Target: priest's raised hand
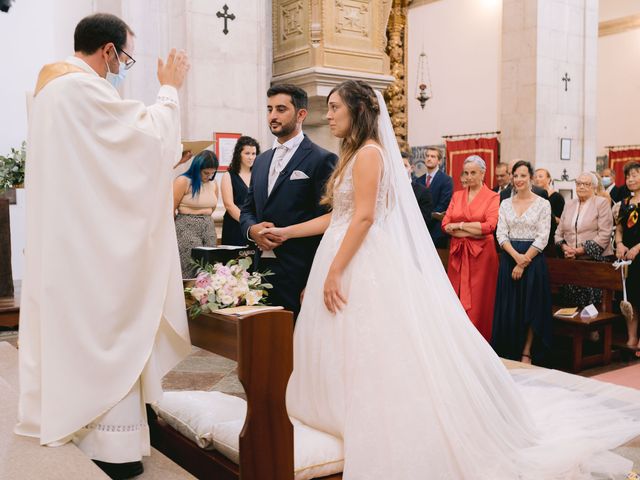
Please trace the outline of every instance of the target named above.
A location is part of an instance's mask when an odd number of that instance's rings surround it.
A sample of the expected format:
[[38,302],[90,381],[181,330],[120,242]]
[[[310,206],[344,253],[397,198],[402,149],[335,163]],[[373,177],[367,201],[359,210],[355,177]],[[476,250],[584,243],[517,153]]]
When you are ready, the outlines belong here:
[[167,85],[175,87],[177,89],[181,88],[190,65],[187,53],[183,50],[177,51],[174,47],[168,55],[166,62],[159,58],[158,59],[157,76],[161,85]]

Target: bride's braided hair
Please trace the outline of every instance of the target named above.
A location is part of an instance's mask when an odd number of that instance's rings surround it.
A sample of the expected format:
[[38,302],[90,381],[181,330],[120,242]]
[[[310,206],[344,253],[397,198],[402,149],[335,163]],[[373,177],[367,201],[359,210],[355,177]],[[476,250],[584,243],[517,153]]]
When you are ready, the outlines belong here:
[[329,94],[326,102],[335,91],[347,107],[351,118],[351,126],[347,135],[340,142],[340,157],[334,171],[327,182],[324,195],[320,203],[324,205],[331,205],[336,184],[340,182],[345,169],[348,163],[367,140],[373,140],[379,143],[378,126],[378,119],[380,111],[380,107],[373,88],[363,81],[348,80],[335,87]]

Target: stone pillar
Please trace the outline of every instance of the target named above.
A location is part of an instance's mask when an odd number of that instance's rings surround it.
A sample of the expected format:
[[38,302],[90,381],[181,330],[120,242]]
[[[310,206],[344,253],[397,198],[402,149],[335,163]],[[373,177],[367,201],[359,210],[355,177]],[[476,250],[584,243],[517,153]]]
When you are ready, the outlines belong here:
[[[595,169],[596,151],[595,110],[596,106],[598,7],[597,0],[503,0],[501,113],[502,161],[521,158],[534,162],[535,166],[549,169],[553,178],[559,178],[564,168],[573,179],[582,171]],[[560,138],[571,138],[571,160],[560,159]],[[570,78],[565,92],[564,73]]]
[[305,123],[305,130],[313,140],[337,152],[337,141],[329,134],[326,125],[326,97],[334,86],[348,79],[359,79],[367,82],[382,92],[394,79],[389,74],[389,59],[385,51],[387,42],[386,31],[392,0],[273,0],[273,74],[272,83],[292,83],[306,89],[310,100],[309,115]]

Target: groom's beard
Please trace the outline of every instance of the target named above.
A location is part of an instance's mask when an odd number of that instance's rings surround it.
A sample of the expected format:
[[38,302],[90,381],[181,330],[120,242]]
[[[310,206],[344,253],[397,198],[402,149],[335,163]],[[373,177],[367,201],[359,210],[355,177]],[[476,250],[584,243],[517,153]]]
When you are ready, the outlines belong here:
[[294,132],[296,128],[296,122],[295,117],[290,123],[286,124],[276,124],[274,123],[270,124],[270,129],[272,134],[278,138],[287,136]]

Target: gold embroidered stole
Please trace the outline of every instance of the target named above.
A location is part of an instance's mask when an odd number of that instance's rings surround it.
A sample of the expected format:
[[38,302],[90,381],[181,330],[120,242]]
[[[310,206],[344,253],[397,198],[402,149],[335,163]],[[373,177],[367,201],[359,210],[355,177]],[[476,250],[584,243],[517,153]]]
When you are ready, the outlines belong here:
[[49,83],[53,80],[69,73],[87,72],[81,68],[65,62],[58,62],[50,64],[44,66],[39,73],[34,95],[34,97]]

